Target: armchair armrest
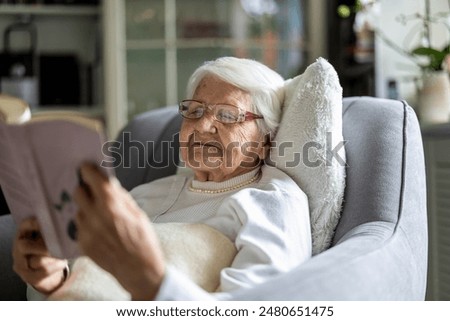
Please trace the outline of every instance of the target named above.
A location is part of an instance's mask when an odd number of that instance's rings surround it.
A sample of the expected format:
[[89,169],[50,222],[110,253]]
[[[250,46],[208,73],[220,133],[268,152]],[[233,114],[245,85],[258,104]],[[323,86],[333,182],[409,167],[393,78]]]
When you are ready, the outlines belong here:
[[[292,271],[254,289],[237,292],[231,299],[236,300],[327,300],[423,300],[425,295],[425,283],[422,277],[423,273],[418,273],[412,250],[404,231],[400,228],[396,228],[394,223],[378,221],[364,224],[354,228],[345,235],[340,242],[330,249],[314,257]],[[419,293],[416,288],[422,288],[423,292]]]

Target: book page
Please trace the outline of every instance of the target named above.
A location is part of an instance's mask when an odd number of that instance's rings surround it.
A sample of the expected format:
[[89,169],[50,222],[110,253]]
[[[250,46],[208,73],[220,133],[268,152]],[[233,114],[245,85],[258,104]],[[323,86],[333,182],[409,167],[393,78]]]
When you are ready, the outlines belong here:
[[34,114],[32,119],[29,121],[30,123],[35,122],[48,121],[59,120],[63,120],[68,121],[84,126],[100,133],[103,131],[102,125],[100,121],[95,119],[86,117],[86,115],[82,113],[74,111],[49,111],[47,112],[41,112]]
[[21,126],[8,126],[0,121],[0,184],[16,224],[19,224],[22,219],[35,216],[35,203],[36,193],[39,189],[35,177],[33,160],[29,149],[25,129]]
[[[62,253],[54,253],[58,256],[69,258],[78,256],[79,250],[75,239],[74,220],[78,208],[73,199],[73,194],[79,183],[78,170],[83,163],[89,162],[100,166],[103,159],[102,146],[104,138],[102,134],[95,130],[71,121],[61,120],[32,122],[26,125],[34,159],[47,200],[50,214],[53,223],[56,227],[59,244],[62,249]],[[51,244],[46,244],[51,248]]]

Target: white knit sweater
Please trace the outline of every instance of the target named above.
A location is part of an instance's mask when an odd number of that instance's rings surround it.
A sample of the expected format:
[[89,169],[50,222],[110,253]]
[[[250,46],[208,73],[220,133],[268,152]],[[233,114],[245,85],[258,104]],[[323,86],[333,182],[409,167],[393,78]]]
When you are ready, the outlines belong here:
[[[204,190],[225,189],[247,182],[258,174],[259,169],[220,183],[195,181],[192,176],[172,176],[139,186],[131,192],[136,201],[154,223],[179,222],[203,223],[217,229],[235,243],[238,252],[231,266],[221,271],[221,291],[226,292],[260,283],[278,274],[289,270],[307,260],[311,255],[311,237],[308,204],[307,198],[294,181],[275,167],[263,166],[259,179],[236,190],[213,194],[190,190],[189,187]],[[177,297],[177,293],[189,292],[184,281],[183,288],[174,289],[174,282],[165,282],[161,289],[158,299],[183,299]],[[171,278],[170,273],[177,273],[169,269],[166,278]],[[201,289],[191,289],[195,292]]]

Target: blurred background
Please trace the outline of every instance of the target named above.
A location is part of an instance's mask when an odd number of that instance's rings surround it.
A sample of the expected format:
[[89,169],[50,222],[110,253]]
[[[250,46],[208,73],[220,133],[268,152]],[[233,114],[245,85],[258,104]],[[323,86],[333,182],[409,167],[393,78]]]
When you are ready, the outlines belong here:
[[[366,95],[405,100],[419,110],[422,82],[427,70],[437,71],[444,68],[427,68],[426,62],[436,58],[442,63],[448,50],[450,30],[448,0],[300,0],[17,0],[0,0],[0,91],[24,98],[36,112],[43,110],[66,109],[87,112],[105,120],[109,133],[113,136],[133,116],[145,110],[175,104],[184,97],[185,84],[190,74],[204,61],[227,55],[252,58],[261,61],[277,71],[285,78],[295,77],[318,57],[325,57],[336,67],[346,96]],[[436,50],[436,57],[430,52],[416,52],[418,48]],[[418,113],[424,120],[424,126],[428,121],[425,115]]]

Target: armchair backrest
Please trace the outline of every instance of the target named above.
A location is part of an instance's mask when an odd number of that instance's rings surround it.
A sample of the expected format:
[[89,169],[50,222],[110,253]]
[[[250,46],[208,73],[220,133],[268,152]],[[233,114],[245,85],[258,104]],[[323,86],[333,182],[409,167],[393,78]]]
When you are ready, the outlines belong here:
[[[346,182],[345,199],[342,216],[335,235],[335,243],[348,231],[358,225],[373,221],[382,221],[394,223],[411,235],[411,242],[419,246],[426,237],[426,190],[424,156],[420,127],[413,109],[404,102],[377,98],[363,97],[344,98],[343,121],[343,135],[346,142],[346,155],[348,164]],[[420,210],[420,217],[408,217],[406,213],[415,208]]]
[[135,186],[149,182],[159,178],[171,175],[176,173],[179,159],[179,148],[178,133],[181,126],[181,119],[176,106],[172,106],[142,113],[129,122],[125,128],[121,131],[114,144],[119,156],[114,158],[114,164],[116,175],[121,183],[127,190],[131,190]]

